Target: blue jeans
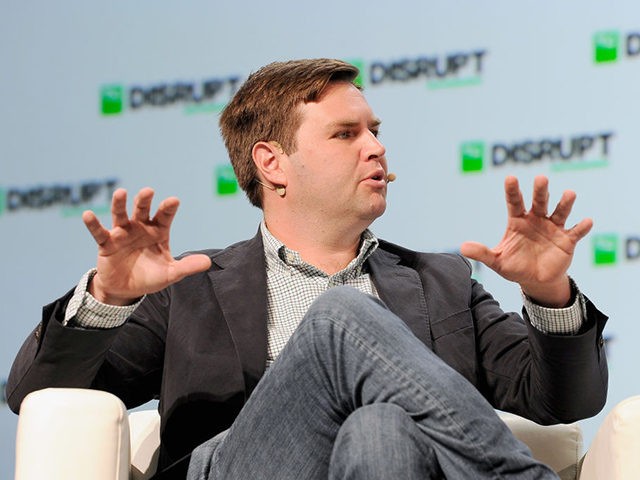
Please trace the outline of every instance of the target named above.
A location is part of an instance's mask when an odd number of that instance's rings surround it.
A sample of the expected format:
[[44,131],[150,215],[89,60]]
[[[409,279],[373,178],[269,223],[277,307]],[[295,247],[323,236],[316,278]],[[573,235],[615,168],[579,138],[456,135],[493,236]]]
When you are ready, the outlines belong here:
[[278,358],[265,374],[230,429],[194,450],[188,476],[189,480],[310,479],[424,479],[435,478],[475,479],[496,478],[539,479],[558,478],[552,470],[533,459],[527,447],[515,438],[490,405],[469,382],[442,361],[411,333],[406,325],[380,302],[349,287],[338,287],[328,291],[316,300]]

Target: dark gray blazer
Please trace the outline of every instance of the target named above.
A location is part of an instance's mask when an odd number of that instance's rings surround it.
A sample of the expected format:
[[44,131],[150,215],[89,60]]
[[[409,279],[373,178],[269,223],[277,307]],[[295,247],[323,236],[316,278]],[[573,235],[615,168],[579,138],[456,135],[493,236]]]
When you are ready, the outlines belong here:
[[[189,453],[194,447],[230,425],[265,370],[267,347],[267,307],[266,274],[261,235],[221,250],[206,250],[213,263],[207,272],[193,275],[147,298],[123,326],[108,331],[62,327],[61,322],[71,292],[44,308],[42,321],[24,343],[12,367],[7,386],[8,403],[16,413],[23,398],[31,391],[50,386],[87,387],[115,392],[130,408],[159,397],[162,442],[161,465],[167,465]],[[496,301],[472,278],[469,263],[458,255],[418,253],[383,241],[367,263],[378,293],[389,309],[402,318],[420,340],[472,383],[494,407],[528,417],[540,423],[570,422],[596,414],[606,402],[607,370],[602,334],[606,318],[587,300],[587,324],[577,336],[543,335],[517,314],[503,312]]]

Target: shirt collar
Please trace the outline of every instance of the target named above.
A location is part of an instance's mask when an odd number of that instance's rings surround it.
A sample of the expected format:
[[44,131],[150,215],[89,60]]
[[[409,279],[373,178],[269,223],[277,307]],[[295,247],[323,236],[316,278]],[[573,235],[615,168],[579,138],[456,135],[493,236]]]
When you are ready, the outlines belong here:
[[[267,268],[273,268],[284,269],[293,268],[304,271],[308,274],[327,276],[326,274],[315,267],[305,262],[296,251],[290,249],[270,233],[263,219],[260,226],[267,264]],[[374,234],[368,228],[362,233],[360,245],[357,256],[342,270],[333,276],[356,276],[362,273],[365,262],[377,248],[379,243]]]

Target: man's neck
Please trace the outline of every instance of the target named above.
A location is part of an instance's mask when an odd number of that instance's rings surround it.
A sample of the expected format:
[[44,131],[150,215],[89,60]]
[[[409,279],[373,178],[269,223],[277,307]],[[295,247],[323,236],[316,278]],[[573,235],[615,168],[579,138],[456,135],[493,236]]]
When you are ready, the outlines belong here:
[[303,260],[330,275],[338,272],[345,268],[357,255],[360,246],[362,233],[364,228],[339,229],[334,226],[330,228],[323,227],[309,223],[303,223],[293,226],[289,223],[278,222],[265,216],[265,222],[268,229],[271,234],[290,249],[298,252]]

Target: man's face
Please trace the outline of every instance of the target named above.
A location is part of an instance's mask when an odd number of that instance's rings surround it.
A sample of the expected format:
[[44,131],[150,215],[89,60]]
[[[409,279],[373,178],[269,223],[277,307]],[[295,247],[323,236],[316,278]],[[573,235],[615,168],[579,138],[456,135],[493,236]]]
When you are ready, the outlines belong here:
[[318,101],[300,105],[301,123],[296,135],[297,150],[289,156],[287,193],[302,212],[309,212],[311,218],[316,215],[326,218],[360,223],[366,227],[386,210],[387,168],[384,147],[377,138],[380,121],[375,116],[361,92],[348,82],[337,82],[329,85]]

